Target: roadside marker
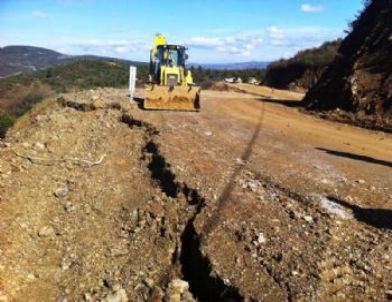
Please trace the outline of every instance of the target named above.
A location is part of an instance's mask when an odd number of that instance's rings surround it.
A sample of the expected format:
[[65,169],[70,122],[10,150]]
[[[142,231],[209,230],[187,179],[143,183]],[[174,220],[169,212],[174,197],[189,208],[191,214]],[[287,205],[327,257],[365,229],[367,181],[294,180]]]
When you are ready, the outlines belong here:
[[130,66],[129,86],[130,97],[130,101],[132,101],[134,96],[135,89],[136,77],[137,68],[134,66]]

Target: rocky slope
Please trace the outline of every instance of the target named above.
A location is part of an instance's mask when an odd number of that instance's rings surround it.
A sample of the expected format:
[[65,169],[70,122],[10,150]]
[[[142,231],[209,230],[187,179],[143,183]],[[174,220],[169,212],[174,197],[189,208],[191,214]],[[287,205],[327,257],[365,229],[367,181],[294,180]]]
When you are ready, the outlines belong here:
[[320,111],[338,110],[332,114],[326,115],[334,118],[353,122],[357,124],[373,128],[392,129],[391,109],[392,99],[392,61],[390,56],[392,52],[392,0],[375,0],[369,3],[367,7],[353,24],[353,30],[342,43],[337,57],[307,94],[304,101],[308,109]]

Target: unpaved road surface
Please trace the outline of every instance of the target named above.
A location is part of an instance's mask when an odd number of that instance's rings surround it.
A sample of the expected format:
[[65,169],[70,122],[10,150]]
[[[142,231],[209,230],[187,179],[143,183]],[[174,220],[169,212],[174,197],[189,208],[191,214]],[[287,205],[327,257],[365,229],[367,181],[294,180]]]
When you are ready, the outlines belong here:
[[0,301],[322,301],[389,301],[392,297],[392,138],[390,134],[369,131],[320,119],[300,112],[296,107],[301,95],[263,87],[236,85],[233,91],[203,91],[201,113],[142,111],[136,102],[127,101],[127,91],[107,89],[68,94],[59,99],[43,103],[16,124],[0,147]]

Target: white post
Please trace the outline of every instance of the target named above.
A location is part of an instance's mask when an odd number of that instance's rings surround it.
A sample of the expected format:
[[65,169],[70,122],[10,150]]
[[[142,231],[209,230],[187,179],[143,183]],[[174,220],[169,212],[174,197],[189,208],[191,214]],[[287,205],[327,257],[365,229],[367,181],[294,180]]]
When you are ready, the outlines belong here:
[[130,100],[133,100],[134,95],[135,91],[136,78],[136,74],[137,68],[134,66],[130,66],[129,86],[130,98]]

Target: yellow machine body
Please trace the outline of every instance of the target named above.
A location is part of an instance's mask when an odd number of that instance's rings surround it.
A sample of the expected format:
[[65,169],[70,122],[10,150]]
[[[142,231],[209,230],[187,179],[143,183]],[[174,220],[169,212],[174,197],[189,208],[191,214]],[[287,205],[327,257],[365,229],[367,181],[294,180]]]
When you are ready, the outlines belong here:
[[145,88],[144,109],[171,110],[194,111],[199,111],[200,107],[200,88],[194,85],[192,75],[190,71],[186,71],[185,67],[185,63],[187,56],[185,47],[178,45],[168,45],[165,37],[161,35],[157,35],[154,40],[154,46],[151,51],[150,58],[149,83]]

